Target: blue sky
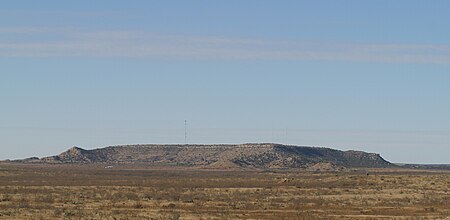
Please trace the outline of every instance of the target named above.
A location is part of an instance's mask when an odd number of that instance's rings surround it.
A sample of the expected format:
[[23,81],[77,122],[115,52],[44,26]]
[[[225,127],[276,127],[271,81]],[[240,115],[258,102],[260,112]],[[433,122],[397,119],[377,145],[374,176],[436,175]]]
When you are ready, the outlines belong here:
[[71,1],[15,1],[3,1],[0,14],[0,159],[53,155],[75,145],[89,149],[111,145],[142,143],[184,143],[184,120],[188,120],[188,143],[226,143],[271,142],[301,145],[326,146],[344,150],[353,149],[379,153],[390,161],[417,163],[449,163],[450,147],[450,54],[448,1],[150,1]]

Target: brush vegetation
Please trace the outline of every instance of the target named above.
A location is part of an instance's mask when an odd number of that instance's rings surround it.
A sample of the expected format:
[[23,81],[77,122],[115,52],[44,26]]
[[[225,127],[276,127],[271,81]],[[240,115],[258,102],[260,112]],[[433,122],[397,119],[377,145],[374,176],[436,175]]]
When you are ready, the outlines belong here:
[[321,172],[270,170],[206,170],[154,168],[131,166],[121,166],[107,167],[88,165],[76,165],[16,164],[0,163],[0,219],[232,219],[446,219],[450,214],[450,173],[443,171],[438,172],[378,169],[370,170],[368,176],[365,170],[352,170],[344,172]]

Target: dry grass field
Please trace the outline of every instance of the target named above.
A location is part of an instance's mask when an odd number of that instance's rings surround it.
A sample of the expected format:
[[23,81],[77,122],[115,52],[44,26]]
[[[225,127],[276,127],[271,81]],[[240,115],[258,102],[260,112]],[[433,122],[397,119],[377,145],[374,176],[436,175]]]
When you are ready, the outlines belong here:
[[115,167],[108,169],[97,166],[0,164],[0,219],[450,219],[450,172],[387,170],[371,170],[368,177],[364,171],[353,171],[334,173],[318,173],[302,171],[270,171],[244,170],[236,171],[202,170],[123,167]]

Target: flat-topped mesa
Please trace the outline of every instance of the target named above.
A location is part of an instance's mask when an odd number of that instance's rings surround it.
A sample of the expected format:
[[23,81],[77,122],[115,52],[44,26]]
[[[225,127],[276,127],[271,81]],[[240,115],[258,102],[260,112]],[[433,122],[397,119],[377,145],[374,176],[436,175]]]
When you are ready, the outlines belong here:
[[129,145],[125,145],[109,146],[104,148],[127,148],[132,147],[137,148],[141,147],[154,148],[236,148],[240,147],[244,148],[267,147],[274,147],[281,144],[265,143],[249,143],[245,144],[143,144]]
[[[360,151],[342,151],[328,148],[316,147],[295,146],[269,143],[253,144],[255,143],[248,143],[246,144],[239,144],[183,145],[179,144],[169,145],[159,145],[155,144],[143,145],[133,145],[111,146],[103,148],[88,150],[77,147],[73,147],[66,151],[56,156],[43,158],[37,161],[45,163],[79,163],[140,164],[170,166],[212,167],[217,168],[234,167],[269,168],[307,168],[319,164],[329,164],[328,167],[389,167],[393,165],[385,160],[378,154],[368,153]],[[322,167],[318,165],[315,167]]]

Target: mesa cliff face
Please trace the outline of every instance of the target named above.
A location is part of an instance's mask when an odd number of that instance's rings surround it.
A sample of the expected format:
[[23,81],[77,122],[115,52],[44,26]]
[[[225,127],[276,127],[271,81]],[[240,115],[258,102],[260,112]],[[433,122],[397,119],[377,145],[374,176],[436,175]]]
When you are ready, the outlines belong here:
[[185,166],[219,168],[299,168],[322,167],[365,167],[370,168],[395,166],[377,154],[358,151],[343,151],[327,148],[295,146],[276,144],[243,144],[239,145],[136,145],[114,146],[90,150],[86,150],[76,147],[71,148],[67,151],[55,156],[31,160],[37,163],[94,163],[117,164],[140,164],[173,166]]

